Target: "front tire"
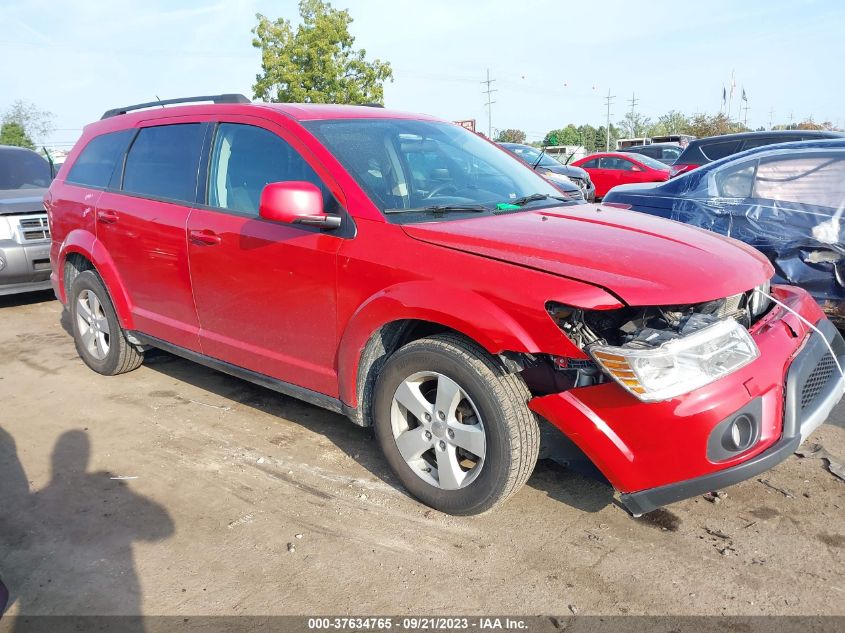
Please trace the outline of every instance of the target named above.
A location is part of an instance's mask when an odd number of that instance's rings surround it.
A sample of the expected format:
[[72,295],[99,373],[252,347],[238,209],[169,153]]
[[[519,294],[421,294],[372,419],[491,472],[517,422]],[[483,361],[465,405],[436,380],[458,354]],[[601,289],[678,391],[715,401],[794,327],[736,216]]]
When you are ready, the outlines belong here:
[[520,377],[506,372],[496,360],[476,344],[457,335],[445,334],[417,340],[405,345],[388,359],[376,383],[374,407],[375,433],[391,469],[411,494],[427,505],[450,514],[467,515],[484,513],[503,503],[526,482],[536,463],[539,446],[539,430],[536,419],[526,405],[531,396]]
[[89,368],[103,375],[116,375],[136,369],[143,361],[143,353],[128,341],[118,319],[108,292],[98,274],[90,269],[78,274],[73,280],[69,295],[69,304],[74,340],[78,354]]

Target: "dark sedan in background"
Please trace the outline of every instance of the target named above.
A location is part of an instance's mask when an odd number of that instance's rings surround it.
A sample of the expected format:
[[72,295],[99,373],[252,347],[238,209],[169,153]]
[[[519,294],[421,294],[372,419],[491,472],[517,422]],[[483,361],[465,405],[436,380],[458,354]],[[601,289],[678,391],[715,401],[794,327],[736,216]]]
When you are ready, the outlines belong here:
[[648,145],[639,145],[627,147],[617,150],[621,152],[627,152],[644,155],[657,160],[668,165],[672,165],[678,158],[684,150],[678,143],[653,143]]
[[664,183],[624,185],[612,189],[604,199],[604,204],[656,215],[700,227],[741,240],[763,252],[774,265],[776,272],[775,282],[798,285],[809,291],[839,328],[845,327],[845,217],[845,139],[795,142],[756,148],[707,165]]
[[595,201],[595,187],[588,173],[583,169],[570,165],[564,165],[535,147],[514,143],[498,143],[502,148],[526,162],[542,175],[546,177],[554,184],[559,184],[549,174],[563,175],[580,188],[586,201],[591,202]]
[[807,140],[833,138],[843,138],[842,133],[822,130],[773,130],[769,131],[750,132],[715,136],[692,140],[672,165],[671,174],[673,178],[679,175],[693,170],[702,165],[754,148],[775,144]]

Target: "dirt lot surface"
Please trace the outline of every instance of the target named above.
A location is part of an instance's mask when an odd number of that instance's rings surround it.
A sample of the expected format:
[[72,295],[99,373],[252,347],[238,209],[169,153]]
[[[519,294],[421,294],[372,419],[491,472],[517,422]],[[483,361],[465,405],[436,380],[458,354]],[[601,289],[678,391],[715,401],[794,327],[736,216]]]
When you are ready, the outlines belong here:
[[[826,470],[823,460],[793,457],[762,477],[733,486],[717,504],[697,497],[634,521],[612,503],[610,488],[542,461],[527,486],[502,509],[478,518],[453,518],[425,508],[406,495],[389,473],[370,434],[338,416],[163,353],[150,354],[142,368],[120,377],[105,378],[85,368],[60,322],[61,306],[48,295],[0,299],[0,577],[12,593],[11,614],[480,614],[492,612],[518,614],[845,614],[845,484]],[[845,457],[845,407],[839,406],[830,420],[810,438],[835,456]]]

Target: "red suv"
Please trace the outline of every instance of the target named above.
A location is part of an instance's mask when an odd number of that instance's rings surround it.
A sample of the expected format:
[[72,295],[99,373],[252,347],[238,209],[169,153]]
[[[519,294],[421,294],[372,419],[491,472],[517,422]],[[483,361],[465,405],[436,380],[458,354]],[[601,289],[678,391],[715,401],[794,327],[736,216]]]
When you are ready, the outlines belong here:
[[845,343],[804,290],[786,286],[769,287],[772,265],[748,245],[649,215],[559,200],[559,192],[525,164],[476,134],[433,118],[362,106],[252,104],[238,94],[163,102],[210,100],[214,103],[142,110],[161,102],[112,110],[86,129],[45,196],[52,232],[52,282],[71,315],[77,351],[93,371],[112,376],[140,366],[145,349],[157,347],[345,415],[358,425],[373,426],[387,462],[407,489],[426,504],[457,515],[483,512],[506,500],[529,478],[539,453],[562,461],[588,458],[620,493],[619,502],[634,515],[753,476],[786,458],[825,417],[842,395]]

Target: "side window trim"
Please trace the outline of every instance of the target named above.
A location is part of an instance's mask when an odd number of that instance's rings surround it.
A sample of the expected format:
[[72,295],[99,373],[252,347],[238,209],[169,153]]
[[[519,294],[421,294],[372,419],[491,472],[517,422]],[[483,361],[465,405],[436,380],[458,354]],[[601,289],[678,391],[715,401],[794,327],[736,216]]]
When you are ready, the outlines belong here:
[[[199,159],[197,165],[194,194],[192,201],[176,199],[134,192],[126,191],[124,185],[127,164],[129,155],[142,130],[157,127],[166,127],[176,125],[185,125],[196,124],[203,127],[203,141],[206,135],[206,130],[209,125],[208,121],[173,121],[167,120],[163,122],[154,119],[145,121],[139,126],[135,128],[135,132],[124,154],[121,169],[121,175],[118,190],[107,189],[121,195],[164,203],[175,204],[186,207],[194,207],[197,203],[197,189],[199,182],[199,170],[201,169],[202,153],[204,145],[200,147]],[[149,125],[142,125],[148,122],[152,123]]]
[[210,204],[209,189],[211,185],[211,173],[215,142],[222,124],[252,126],[276,135],[280,140],[288,144],[291,148],[315,173],[320,180],[328,193],[334,197],[338,207],[337,214],[342,218],[342,226],[338,229],[325,229],[320,227],[301,224],[289,224],[290,228],[295,228],[304,232],[325,233],[339,238],[352,239],[357,235],[357,228],[352,217],[341,202],[303,154],[283,136],[268,128],[254,123],[238,120],[227,120],[215,119],[207,122],[207,129],[203,139],[203,145],[200,155],[196,200],[192,207],[199,209],[234,216],[261,222],[278,223],[269,221],[255,214]]

